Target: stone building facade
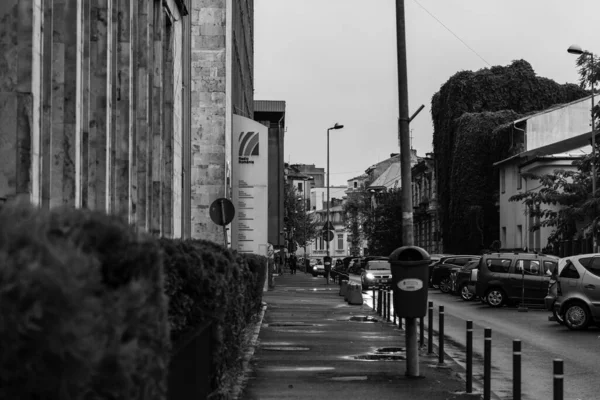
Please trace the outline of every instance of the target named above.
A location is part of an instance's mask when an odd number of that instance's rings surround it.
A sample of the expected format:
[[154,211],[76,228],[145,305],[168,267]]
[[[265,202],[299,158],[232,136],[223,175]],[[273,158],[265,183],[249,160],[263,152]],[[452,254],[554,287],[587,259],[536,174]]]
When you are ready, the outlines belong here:
[[411,169],[412,174],[413,216],[414,239],[415,245],[421,247],[431,254],[438,254],[443,252],[440,229],[441,229],[440,221],[438,210],[436,188],[436,181],[433,154],[429,153],[423,158],[419,158],[419,161]]
[[[0,189],[0,197],[9,200],[23,198],[45,208],[60,206],[83,207],[122,215],[139,228],[166,237],[197,237],[222,242],[221,231],[209,219],[208,210],[211,202],[218,197],[228,197],[231,151],[231,115],[236,109],[252,114],[252,45],[253,0],[3,0],[0,5]],[[234,98],[233,92],[244,94]]]

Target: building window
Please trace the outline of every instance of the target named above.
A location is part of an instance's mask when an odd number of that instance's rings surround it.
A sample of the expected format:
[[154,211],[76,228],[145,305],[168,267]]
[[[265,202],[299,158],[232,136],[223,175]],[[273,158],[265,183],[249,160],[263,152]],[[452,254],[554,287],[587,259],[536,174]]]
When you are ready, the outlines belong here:
[[523,248],[522,225],[517,225],[517,233],[516,244],[518,248]]
[[506,233],[506,227],[502,227],[501,242],[501,247],[506,247],[507,234]]
[[338,234],[338,242],[337,249],[339,250],[343,250],[344,248],[344,241],[343,239],[344,235],[342,234]]
[[501,193],[505,193],[506,188],[505,187],[505,170],[503,167],[500,172],[500,177]]
[[301,192],[303,191],[303,186],[302,182],[299,182],[298,185],[298,191]]
[[517,188],[518,190],[522,189],[522,177],[520,173],[518,171],[517,174]]
[[353,186],[355,189],[358,187],[358,182],[356,181],[354,181]]

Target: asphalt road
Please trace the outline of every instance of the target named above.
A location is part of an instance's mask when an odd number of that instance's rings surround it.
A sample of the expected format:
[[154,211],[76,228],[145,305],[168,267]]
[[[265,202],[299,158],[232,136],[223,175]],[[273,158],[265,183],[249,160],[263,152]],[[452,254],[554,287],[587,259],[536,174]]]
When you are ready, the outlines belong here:
[[598,378],[598,365],[600,330],[594,326],[585,331],[571,331],[555,322],[548,321],[549,312],[541,308],[520,312],[515,308],[506,307],[495,309],[476,301],[464,302],[459,297],[441,293],[437,290],[430,290],[429,300],[434,302],[434,329],[437,333],[439,322],[439,306],[443,305],[445,309],[444,326],[446,340],[445,351],[461,364],[465,362],[466,320],[473,320],[475,360],[473,370],[477,378],[483,375],[484,328],[492,328],[492,391],[502,398],[512,399],[513,350],[513,339],[520,339],[522,343],[522,399],[550,399],[553,395],[553,359],[560,359],[564,360],[564,399],[595,399],[599,398],[600,384]]
[[[434,345],[438,345],[439,313],[439,305],[444,306],[445,352],[461,365],[465,366],[466,320],[473,320],[474,356],[473,373],[476,380],[483,380],[483,370],[484,328],[492,328],[492,377],[491,390],[502,399],[513,399],[513,339],[519,339],[522,343],[522,398],[527,400],[548,399],[553,398],[553,359],[560,359],[564,360],[564,399],[600,399],[600,381],[598,377],[600,349],[600,329],[593,326],[584,331],[571,331],[555,322],[548,320],[549,312],[542,308],[529,308],[527,312],[521,312],[516,308],[504,307],[496,310],[477,301],[465,302],[458,297],[442,293],[438,290],[430,289],[428,301],[434,301]],[[364,292],[364,300],[366,304],[372,305],[371,290]],[[361,282],[359,276],[351,275],[351,281]]]

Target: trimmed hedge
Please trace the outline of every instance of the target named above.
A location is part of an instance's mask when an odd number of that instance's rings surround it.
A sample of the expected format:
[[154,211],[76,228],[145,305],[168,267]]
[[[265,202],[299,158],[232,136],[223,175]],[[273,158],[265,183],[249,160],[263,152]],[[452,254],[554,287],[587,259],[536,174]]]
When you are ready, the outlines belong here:
[[159,242],[164,252],[164,261],[166,276],[166,292],[170,299],[169,310],[169,320],[171,327],[171,338],[175,346],[203,322],[210,320],[214,322],[213,365],[214,376],[211,377],[213,389],[217,395],[222,388],[228,371],[240,369],[242,360],[244,329],[260,309],[266,269],[266,257],[255,255],[240,254],[208,241],[198,240],[161,239]]
[[241,368],[245,329],[260,309],[266,270],[267,257],[237,253],[211,242],[200,240],[155,239],[137,232],[121,219],[98,212],[68,208],[45,211],[29,205],[8,204],[0,210],[0,398],[29,399],[135,399],[144,400],[165,399],[167,394],[167,377],[171,352],[171,340],[175,344],[207,321],[213,321],[213,355],[212,398],[221,398],[234,373]]
[[164,399],[166,395],[166,379],[170,350],[167,314],[167,300],[164,294],[162,266],[160,250],[155,241],[146,235],[138,234],[118,218],[95,212],[70,209],[41,210],[28,205],[4,205],[0,211],[0,373],[0,398],[31,399]]

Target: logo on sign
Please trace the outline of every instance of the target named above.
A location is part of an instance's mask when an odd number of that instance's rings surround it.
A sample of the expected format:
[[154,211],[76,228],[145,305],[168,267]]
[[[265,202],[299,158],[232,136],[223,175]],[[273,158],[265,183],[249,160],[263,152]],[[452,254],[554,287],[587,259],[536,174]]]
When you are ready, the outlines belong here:
[[239,138],[239,163],[254,164],[254,161],[249,159],[250,156],[259,156],[259,132],[241,132]]
[[419,290],[423,288],[423,281],[419,279],[405,279],[403,280],[402,280],[397,283],[397,287],[401,290],[406,291],[415,291]]

